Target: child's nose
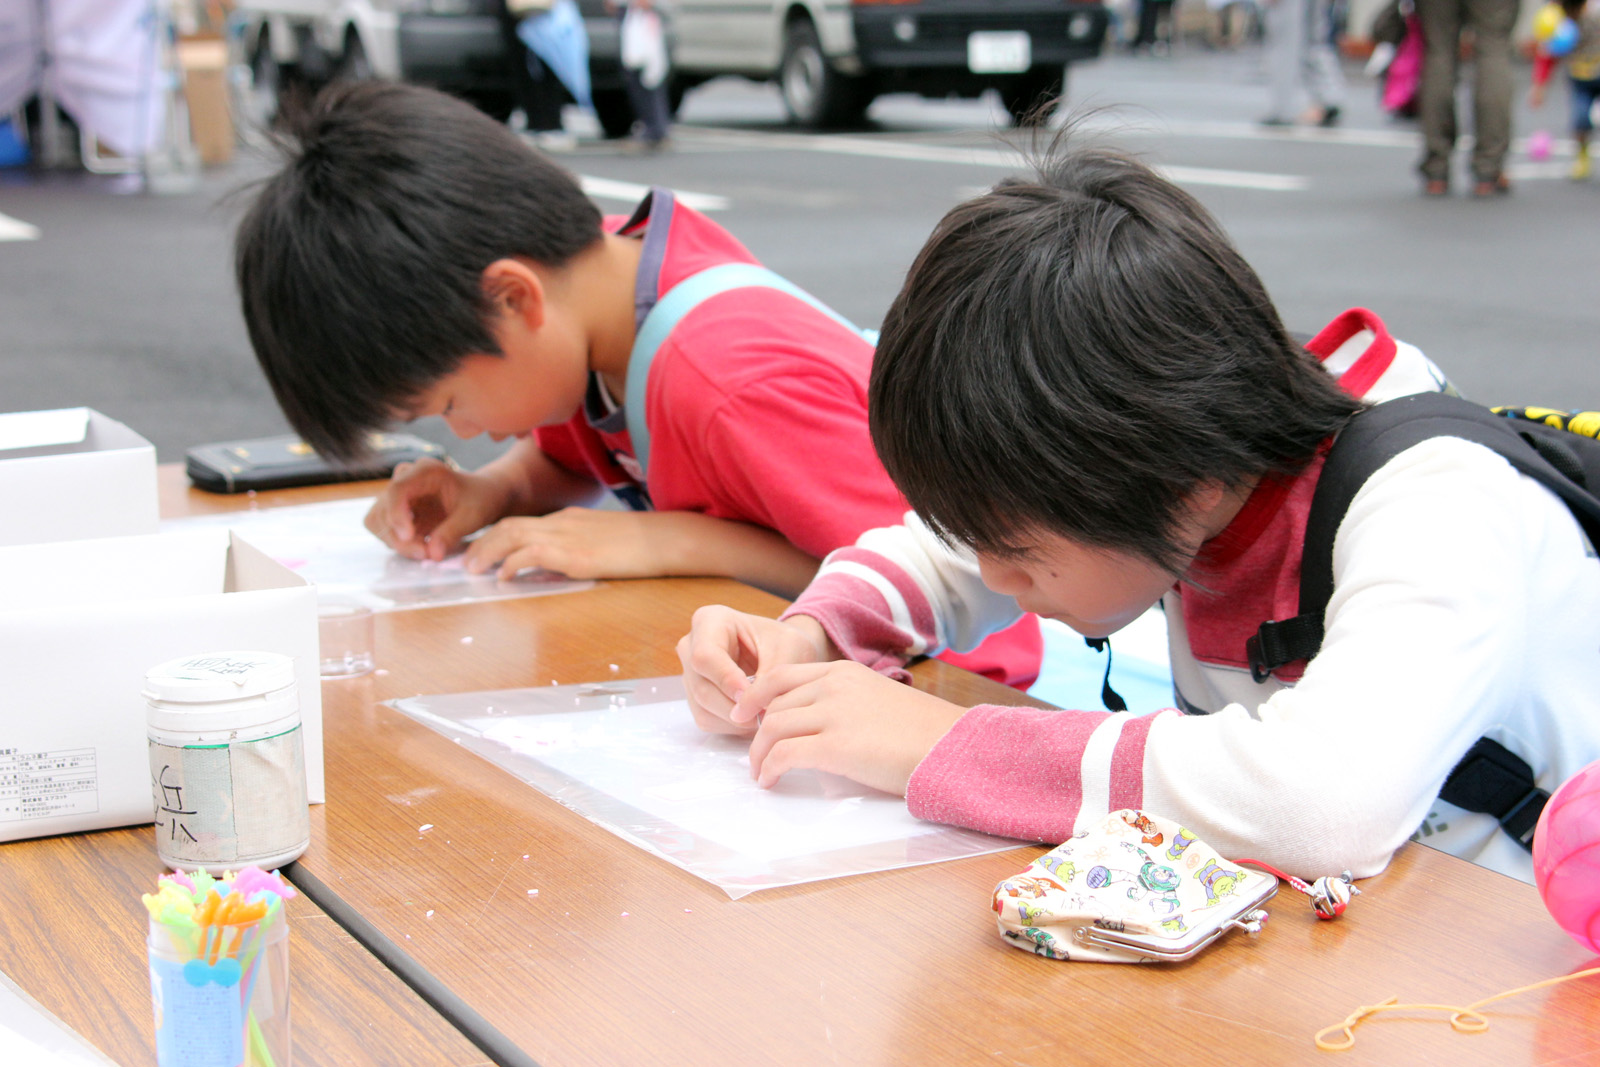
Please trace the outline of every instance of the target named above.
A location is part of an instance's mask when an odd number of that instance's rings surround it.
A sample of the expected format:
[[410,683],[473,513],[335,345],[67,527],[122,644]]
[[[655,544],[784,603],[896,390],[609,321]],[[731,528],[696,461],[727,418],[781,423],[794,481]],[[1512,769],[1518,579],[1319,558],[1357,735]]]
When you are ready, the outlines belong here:
[[465,417],[459,413],[453,412],[442,416],[451,430],[457,437],[465,439],[474,438],[484,431],[472,420]]

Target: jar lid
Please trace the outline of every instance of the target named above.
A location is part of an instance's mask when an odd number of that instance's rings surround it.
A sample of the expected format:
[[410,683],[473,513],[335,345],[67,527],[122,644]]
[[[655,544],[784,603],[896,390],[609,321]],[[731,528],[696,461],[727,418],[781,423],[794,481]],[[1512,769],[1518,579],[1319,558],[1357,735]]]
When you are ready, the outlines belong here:
[[259,696],[294,685],[295,677],[292,657],[278,653],[258,651],[224,651],[192,655],[168,661],[150,669],[146,675],[143,693],[147,700],[176,703],[215,703]]

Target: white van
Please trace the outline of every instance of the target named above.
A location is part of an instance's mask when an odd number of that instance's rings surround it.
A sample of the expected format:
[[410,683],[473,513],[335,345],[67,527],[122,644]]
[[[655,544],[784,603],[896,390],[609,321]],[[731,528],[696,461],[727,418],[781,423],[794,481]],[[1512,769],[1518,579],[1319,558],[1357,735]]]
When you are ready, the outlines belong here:
[[1091,0],[674,0],[671,7],[675,41],[673,59],[679,90],[718,75],[733,74],[777,82],[791,120],[812,127],[856,123],[877,94],[906,90],[928,96],[974,96],[989,88],[997,89],[1015,122],[1040,121],[1048,116],[1048,102],[1062,95],[1067,64],[1099,55],[1109,20],[1104,4]]

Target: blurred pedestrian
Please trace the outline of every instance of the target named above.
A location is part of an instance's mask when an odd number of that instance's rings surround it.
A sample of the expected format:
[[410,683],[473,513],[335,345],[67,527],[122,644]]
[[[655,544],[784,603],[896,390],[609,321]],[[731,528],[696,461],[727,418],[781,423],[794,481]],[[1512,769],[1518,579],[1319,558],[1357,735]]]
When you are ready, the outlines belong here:
[[1138,0],[1138,24],[1137,33],[1131,45],[1132,51],[1147,49],[1152,55],[1167,55],[1170,51],[1174,0]]
[[[528,49],[529,71],[546,85],[542,91],[554,93],[557,104],[556,131],[561,129],[559,110],[569,95],[582,108],[593,110],[589,62],[589,42],[580,10],[575,0],[548,0],[548,10],[532,12],[517,25],[517,34]],[[564,132],[554,132],[537,138],[541,146],[548,148],[570,148],[576,145],[576,136]]]
[[[1260,122],[1266,126],[1288,126],[1298,122],[1311,126],[1330,127],[1339,123],[1347,87],[1334,43],[1335,35],[1332,0],[1265,0],[1265,49],[1269,86],[1269,112]],[[1309,96],[1309,104],[1301,109],[1301,98]]]
[[1261,35],[1260,8],[1256,0],[1206,0],[1210,15],[1207,38],[1210,47],[1221,50],[1236,50],[1248,40],[1258,39]]
[[1447,196],[1450,185],[1450,161],[1458,133],[1455,100],[1462,32],[1470,29],[1473,36],[1473,107],[1474,145],[1471,158],[1474,197],[1486,198],[1510,192],[1510,184],[1503,170],[1510,142],[1512,94],[1511,62],[1511,35],[1518,13],[1518,0],[1415,0],[1425,45],[1420,110],[1425,152],[1418,168],[1424,181],[1425,196]]
[[558,133],[563,129],[562,114],[564,91],[561,85],[527,47],[518,31],[519,25],[524,19],[549,12],[553,0],[500,0],[497,13],[505,48],[514,105],[523,112],[527,130],[534,135]]
[[[1590,141],[1593,128],[1593,111],[1600,94],[1600,0],[1560,0],[1559,6],[1553,4],[1541,11],[1536,23],[1535,36],[1539,43],[1528,104],[1534,108],[1542,107],[1549,78],[1557,64],[1566,62],[1571,98],[1571,124],[1576,153],[1569,175],[1575,181],[1588,181],[1592,172]],[[1540,21],[1552,23],[1549,32],[1543,32]]]
[[1416,14],[1414,0],[1390,0],[1375,17],[1370,33],[1375,46],[1364,71],[1378,83],[1380,104],[1385,111],[1398,118],[1413,119],[1418,115],[1422,65],[1424,52],[1420,22]]
[[668,137],[670,122],[667,79],[669,64],[664,23],[652,0],[631,0],[626,6],[621,25],[621,58],[626,88],[638,122],[640,138],[647,148],[658,149],[664,146]]

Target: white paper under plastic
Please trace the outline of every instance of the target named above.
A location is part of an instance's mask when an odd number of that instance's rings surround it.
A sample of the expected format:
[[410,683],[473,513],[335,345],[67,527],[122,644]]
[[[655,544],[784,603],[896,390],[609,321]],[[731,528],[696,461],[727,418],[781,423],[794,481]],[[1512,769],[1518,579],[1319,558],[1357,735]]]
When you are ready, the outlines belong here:
[[747,739],[702,733],[690,717],[680,677],[402,698],[389,705],[485,757],[596,824],[738,897],[762,889],[979,855],[1016,848],[1019,842],[916,819],[908,813],[904,800],[820,771],[794,771],[768,791],[750,779]]
[[162,529],[224,528],[238,531],[246,540],[316,585],[320,599],[352,600],[378,610],[441,606],[465,602],[572,592],[592,588],[594,582],[574,580],[546,572],[530,572],[504,582],[491,574],[473,575],[464,569],[459,555],[438,563],[413,561],[397,555],[364,528],[363,519],[373,502],[373,498],[354,499],[175,519],[162,523]]
[[0,1063],[30,1067],[117,1067],[113,1062],[35,1001],[6,975],[0,971]]

